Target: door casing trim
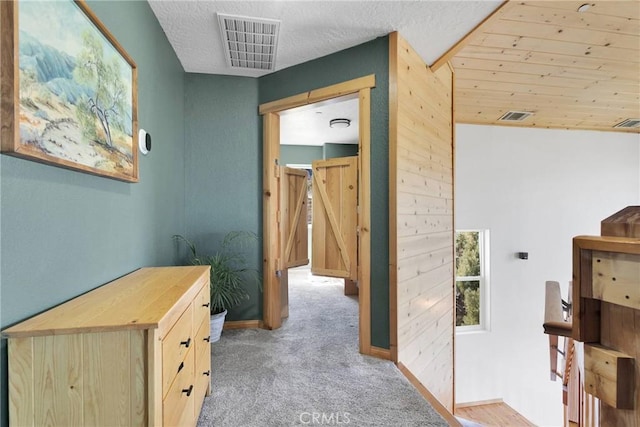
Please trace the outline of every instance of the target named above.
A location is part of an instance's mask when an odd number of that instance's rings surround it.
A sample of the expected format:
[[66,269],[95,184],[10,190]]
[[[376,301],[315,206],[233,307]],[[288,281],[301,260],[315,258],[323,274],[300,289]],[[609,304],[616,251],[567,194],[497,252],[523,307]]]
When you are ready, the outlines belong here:
[[282,323],[280,307],[281,301],[281,290],[280,279],[276,275],[276,271],[280,269],[278,263],[280,248],[278,238],[278,223],[279,201],[277,197],[278,185],[277,169],[279,165],[280,149],[280,113],[285,110],[328,100],[347,95],[357,96],[359,100],[359,142],[358,169],[359,191],[358,240],[359,332],[359,349],[362,354],[372,355],[371,336],[370,263],[371,240],[370,235],[370,164],[371,143],[370,139],[371,107],[371,88],[376,87],[374,74],[317,89],[259,105],[259,112],[263,118],[263,326],[268,329],[278,329]]

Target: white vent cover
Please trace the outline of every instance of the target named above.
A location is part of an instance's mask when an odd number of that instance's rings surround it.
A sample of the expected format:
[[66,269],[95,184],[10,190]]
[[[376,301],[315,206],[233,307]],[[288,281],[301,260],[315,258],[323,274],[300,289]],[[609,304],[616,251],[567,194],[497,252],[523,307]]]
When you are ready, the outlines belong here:
[[227,63],[231,68],[238,68],[271,71],[275,70],[275,61],[280,21],[275,20],[221,14],[217,13]]
[[616,128],[640,128],[640,119],[630,119],[632,118],[623,121],[623,122],[619,123],[614,126]]
[[532,112],[514,111],[509,111],[497,120],[502,121],[522,121],[534,114]]

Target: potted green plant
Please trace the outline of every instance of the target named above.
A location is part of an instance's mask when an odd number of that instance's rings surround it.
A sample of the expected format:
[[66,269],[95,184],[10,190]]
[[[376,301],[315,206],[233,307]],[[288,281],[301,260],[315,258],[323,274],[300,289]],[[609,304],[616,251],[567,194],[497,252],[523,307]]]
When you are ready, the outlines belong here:
[[226,234],[220,245],[220,249],[212,255],[199,255],[196,248],[195,244],[183,236],[174,234],[174,239],[184,242],[188,246],[190,254],[189,263],[193,265],[210,265],[210,291],[211,303],[210,307],[211,321],[211,342],[217,342],[221,334],[227,310],[238,305],[250,297],[245,288],[245,284],[252,279],[259,281],[257,270],[249,267],[245,251],[248,245],[257,241],[257,236],[253,233],[241,231],[233,231]]

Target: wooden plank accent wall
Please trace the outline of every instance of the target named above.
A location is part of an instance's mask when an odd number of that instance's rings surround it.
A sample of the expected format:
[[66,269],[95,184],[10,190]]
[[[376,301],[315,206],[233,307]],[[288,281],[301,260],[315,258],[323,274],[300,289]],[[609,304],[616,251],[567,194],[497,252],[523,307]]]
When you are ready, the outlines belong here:
[[403,38],[394,32],[390,38],[390,255],[391,346],[392,353],[397,359],[448,411],[453,412],[454,398],[454,327],[453,192],[453,77],[451,67],[442,67],[434,73]]

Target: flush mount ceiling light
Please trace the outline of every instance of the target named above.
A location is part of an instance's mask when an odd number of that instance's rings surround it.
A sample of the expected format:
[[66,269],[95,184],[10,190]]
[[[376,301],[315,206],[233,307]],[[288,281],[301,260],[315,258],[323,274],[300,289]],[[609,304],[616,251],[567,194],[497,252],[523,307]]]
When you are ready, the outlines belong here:
[[337,119],[332,119],[329,124],[331,128],[346,128],[350,126],[350,120],[345,118],[335,118]]
[[279,31],[280,21],[276,20],[222,14],[218,13],[219,26],[227,63],[231,68],[239,68],[271,71],[275,70],[275,58]]
[[591,4],[587,3],[585,3],[578,7],[577,11],[583,13],[581,12],[585,12],[591,8]]

